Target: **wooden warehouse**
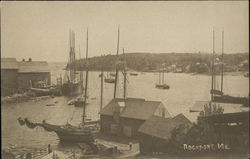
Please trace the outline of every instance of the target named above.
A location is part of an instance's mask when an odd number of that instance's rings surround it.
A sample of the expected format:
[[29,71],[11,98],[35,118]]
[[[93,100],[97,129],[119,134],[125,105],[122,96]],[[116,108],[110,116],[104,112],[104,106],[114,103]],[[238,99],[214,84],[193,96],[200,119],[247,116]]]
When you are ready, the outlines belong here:
[[173,144],[171,144],[170,140],[173,134],[172,133],[174,129],[181,125],[186,127],[188,129],[184,129],[187,130],[191,127],[191,123],[183,114],[179,114],[173,118],[164,118],[157,116],[153,116],[146,121],[138,130],[140,134],[139,136],[140,150],[141,153],[145,153],[164,152],[169,152],[173,149]]
[[33,61],[30,59],[27,61],[22,60],[24,61],[19,62],[14,58],[1,58],[1,89],[2,95],[10,95],[17,92],[19,90],[26,90],[30,88],[30,81],[32,82],[34,87],[35,87],[39,80],[40,81],[47,81],[48,84],[50,84],[51,77],[50,76],[50,71],[48,63],[44,61]]
[[30,81],[31,83],[32,81],[32,86],[35,88],[39,81],[47,81],[47,84],[50,84],[51,80],[50,71],[48,63],[44,61],[34,61],[28,60],[30,61],[25,61],[19,62],[18,79],[18,88],[21,89],[29,89],[31,85]]
[[1,58],[1,92],[2,96],[8,95],[12,94],[16,92],[18,87],[17,82],[17,78],[18,64],[15,58]]
[[163,103],[156,101],[146,101],[145,99],[133,98],[119,99],[121,98],[116,98],[111,100],[109,104],[108,104],[102,109],[101,114],[101,131],[104,133],[119,135],[137,138],[138,136],[138,130],[141,125],[148,119],[153,115],[158,116],[165,118],[166,117],[170,117],[170,115],[163,104]]

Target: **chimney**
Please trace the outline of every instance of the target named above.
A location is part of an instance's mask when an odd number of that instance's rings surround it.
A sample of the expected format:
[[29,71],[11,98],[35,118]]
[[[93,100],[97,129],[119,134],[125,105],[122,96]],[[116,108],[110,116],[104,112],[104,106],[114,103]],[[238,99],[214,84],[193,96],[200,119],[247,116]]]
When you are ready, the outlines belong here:
[[32,58],[29,58],[29,62],[32,62]]

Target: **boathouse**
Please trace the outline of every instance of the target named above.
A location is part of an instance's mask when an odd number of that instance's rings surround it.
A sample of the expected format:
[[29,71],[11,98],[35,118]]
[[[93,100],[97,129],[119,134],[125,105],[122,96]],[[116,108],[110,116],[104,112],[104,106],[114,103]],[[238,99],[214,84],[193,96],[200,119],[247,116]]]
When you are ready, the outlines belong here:
[[174,129],[180,127],[178,126],[183,126],[186,128],[182,130],[187,132],[187,131],[191,126],[192,123],[182,114],[178,114],[178,115],[172,118],[165,118],[157,116],[153,116],[146,120],[139,129],[139,136],[140,152],[142,153],[169,152],[171,151],[174,145],[169,141],[171,140],[173,133]]
[[1,58],[1,93],[3,96],[12,94],[16,92],[17,90],[17,78],[18,64],[15,58]]
[[19,90],[26,90],[30,88],[30,81],[32,81],[34,87],[38,81],[46,81],[49,85],[51,80],[50,75],[50,71],[48,63],[44,61],[32,61],[31,57],[28,61],[24,60],[20,62],[15,59],[17,58],[1,58],[1,92],[3,96],[8,95],[15,93]]
[[153,115],[163,117],[163,118],[170,117],[170,115],[163,104],[163,103],[156,101],[146,101],[145,99],[133,98],[126,98],[125,100],[120,98],[116,98],[114,99],[113,99],[102,109],[101,114],[101,130],[103,133],[119,135],[129,137],[137,138],[138,136],[138,130],[141,125],[148,119]]
[[29,89],[32,83],[33,88],[34,86],[35,88],[39,81],[46,81],[48,85],[51,82],[50,71],[48,63],[45,61],[32,61],[30,58],[29,61],[25,61],[19,62],[18,79],[18,88],[21,89]]

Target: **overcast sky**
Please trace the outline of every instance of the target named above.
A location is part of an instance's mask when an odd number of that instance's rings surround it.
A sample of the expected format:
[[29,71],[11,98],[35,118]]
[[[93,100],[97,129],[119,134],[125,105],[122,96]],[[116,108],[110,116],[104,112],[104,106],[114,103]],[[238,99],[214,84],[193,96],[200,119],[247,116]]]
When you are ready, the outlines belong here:
[[[246,52],[249,50],[248,41],[249,29],[248,12],[248,1],[223,1],[219,2],[211,1],[204,1],[200,2],[196,1],[178,2],[168,1],[146,2],[116,2],[112,1],[100,2],[22,2],[6,2],[1,2],[1,57],[15,57],[19,60],[30,57],[34,60],[45,60],[50,62],[57,61],[67,61],[69,50],[69,28],[73,29],[76,33],[76,50],[80,47],[82,56],[85,52],[86,38],[86,28],[89,27],[89,52],[90,56],[97,56],[116,52],[117,38],[117,29],[120,24],[120,51],[124,47],[126,52],[148,52],[157,53],[180,52],[212,52],[212,31],[214,26],[216,35],[216,52],[220,52],[221,48],[221,32],[224,27],[225,35],[225,53]],[[79,55],[77,50],[77,57]]]

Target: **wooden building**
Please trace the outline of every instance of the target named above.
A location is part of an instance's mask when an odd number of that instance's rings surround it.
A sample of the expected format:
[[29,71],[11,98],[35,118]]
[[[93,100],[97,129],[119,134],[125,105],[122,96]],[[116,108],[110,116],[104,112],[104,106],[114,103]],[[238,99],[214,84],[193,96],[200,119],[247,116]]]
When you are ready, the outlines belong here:
[[145,99],[131,98],[122,99],[118,98],[114,98],[116,99],[113,99],[102,109],[101,114],[101,131],[104,133],[119,135],[137,138],[138,136],[138,130],[141,125],[148,119],[153,115],[158,116],[165,118],[166,117],[170,117],[170,115],[163,104],[163,103],[156,101],[146,101]]
[[1,58],[1,93],[3,96],[12,94],[16,92],[18,87],[17,86],[17,79],[18,63],[15,58]]
[[30,61],[25,61],[19,62],[18,79],[18,88],[21,89],[29,89],[31,85],[31,82],[33,87],[36,87],[39,81],[46,81],[49,85],[51,81],[51,78],[49,66],[47,62],[43,61],[34,61],[28,60]]
[[173,118],[164,118],[157,116],[153,116],[147,120],[142,125],[138,130],[140,134],[139,136],[140,152],[143,153],[165,152],[170,152],[173,146],[170,142],[170,140],[173,134],[172,133],[174,129],[181,125],[183,126],[183,125],[187,127],[188,129],[191,125],[191,123],[183,114],[179,114]]
[[[229,113],[221,114],[217,114],[206,116],[199,116],[198,119],[198,124],[202,126],[204,130],[204,134],[209,137],[211,137],[212,138],[208,140],[213,140],[221,143],[228,144],[231,150],[234,151],[249,151],[249,127],[250,129],[249,120],[249,111],[245,111],[241,112]],[[212,131],[212,136],[211,134]]]
[[44,61],[33,61],[30,59],[27,61],[22,60],[24,61],[19,62],[14,58],[1,58],[1,92],[3,96],[8,95],[15,93],[19,90],[26,90],[30,88],[30,80],[35,88],[36,84],[40,81],[47,81],[48,85],[51,82],[50,71],[48,63]]

